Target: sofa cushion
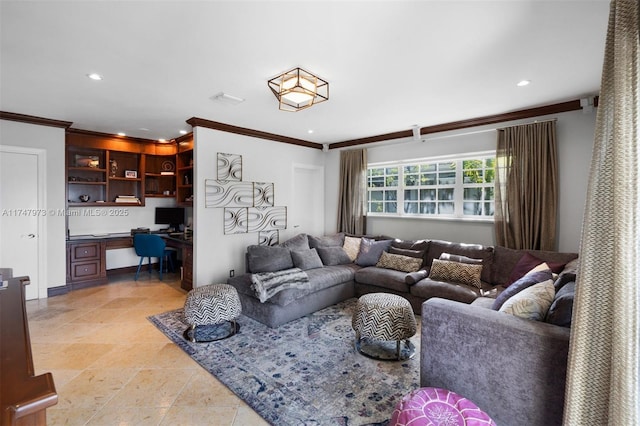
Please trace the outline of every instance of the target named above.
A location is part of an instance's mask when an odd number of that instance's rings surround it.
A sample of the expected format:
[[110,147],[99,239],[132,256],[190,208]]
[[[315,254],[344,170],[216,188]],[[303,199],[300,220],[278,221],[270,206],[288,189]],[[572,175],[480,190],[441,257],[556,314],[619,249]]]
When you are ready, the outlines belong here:
[[471,244],[459,243],[437,240],[431,240],[427,254],[427,266],[431,265],[433,259],[439,259],[442,253],[446,253],[465,256],[469,258],[478,259],[482,259],[483,265],[481,276],[481,280],[487,282],[491,282],[492,272],[493,247],[476,244]]
[[343,248],[349,257],[352,262],[356,259],[360,249],[361,241],[361,237],[345,236]]
[[291,250],[299,251],[302,250],[306,250],[310,248],[308,240],[308,235],[304,233],[300,233],[293,237],[280,244],[279,246],[287,248]]
[[435,297],[443,298],[468,304],[472,302],[481,295],[481,290],[473,286],[469,286],[462,284],[447,282],[433,280],[429,278],[426,278],[409,287],[410,294],[425,300]]
[[506,285],[508,287],[512,283],[516,281],[533,268],[543,263],[546,263],[550,270],[554,273],[559,274],[563,269],[566,263],[567,262],[556,262],[548,261],[546,262],[541,259],[536,257],[527,251],[520,259],[511,272],[509,279],[510,283]]
[[264,272],[273,272],[294,267],[289,248],[274,246],[268,246],[250,245],[247,249],[247,257],[249,269],[249,272],[253,273]]
[[570,327],[572,319],[572,311],[575,292],[575,282],[573,281],[567,283],[558,290],[546,316],[545,321],[552,324],[564,327]]
[[345,235],[344,233],[338,233],[336,234],[323,236],[321,237],[317,237],[310,235],[308,236],[309,244],[309,248],[328,247],[333,247],[337,246],[342,247],[344,243]]
[[391,244],[388,250],[390,253],[412,257],[420,258],[424,260],[429,246],[429,241],[423,240],[408,240],[394,239]]
[[292,250],[291,255],[294,266],[303,270],[307,270],[317,268],[323,268],[323,263],[318,254],[317,250],[315,249],[299,250]]
[[430,279],[438,281],[453,282],[474,286],[478,288],[482,288],[482,284],[480,279],[482,270],[482,265],[469,264],[444,260],[434,259],[431,266],[429,276]]
[[562,271],[559,275],[554,284],[557,292],[566,284],[570,282],[575,282],[577,279],[577,273],[579,265],[579,258],[576,258],[567,263]]
[[501,293],[497,297],[492,307],[493,310],[499,310],[502,306],[509,298],[529,287],[553,278],[550,270],[545,268],[545,263],[541,266],[535,267],[530,272],[508,287]]
[[566,263],[578,257],[578,253],[568,253],[534,250],[520,250],[512,249],[500,246],[495,246],[492,265],[492,278],[488,281],[495,285],[500,285],[504,286],[510,282],[509,279],[511,272],[522,256],[527,252],[544,261],[557,262],[562,262]]
[[404,272],[417,272],[422,264],[422,259],[414,257],[393,254],[386,252],[382,252],[380,258],[375,266],[381,268],[398,270]]
[[387,250],[391,244],[391,240],[383,240],[377,241],[366,238],[362,238],[359,252],[355,262],[358,265],[363,267],[376,265],[383,251]]
[[538,321],[542,321],[545,317],[553,301],[555,294],[555,290],[553,284],[553,280],[550,279],[543,282],[536,284],[525,289],[508,299],[502,306],[499,311],[517,316],[521,318]]
[[355,274],[355,281],[358,283],[370,285],[399,292],[408,293],[409,291],[409,287],[405,282],[405,277],[406,273],[397,270],[380,268],[373,266],[360,268]]
[[341,246],[335,246],[331,247],[320,247],[316,248],[317,251],[321,259],[323,264],[329,266],[336,265],[340,265],[352,263],[350,258]]
[[447,253],[442,253],[439,258],[441,260],[464,263],[469,264],[482,264],[483,260],[482,259],[478,259],[472,258],[466,256],[458,255]]

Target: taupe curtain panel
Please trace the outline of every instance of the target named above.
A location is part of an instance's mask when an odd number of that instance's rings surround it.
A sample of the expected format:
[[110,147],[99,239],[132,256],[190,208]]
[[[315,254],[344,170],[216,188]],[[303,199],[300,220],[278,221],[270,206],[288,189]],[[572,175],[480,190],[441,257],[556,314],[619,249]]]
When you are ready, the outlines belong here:
[[365,201],[366,187],[367,157],[365,149],[360,150],[353,150],[341,151],[340,156],[340,173],[339,180],[340,184],[338,214],[338,232],[343,232],[353,234],[362,235],[366,233]]
[[575,295],[570,343],[564,421],[564,425],[640,425],[640,385],[639,381],[640,345],[640,211],[639,75],[638,70],[640,52],[638,0],[613,0],[611,4],[598,108],[593,152],[582,232],[579,271]]
[[557,156],[555,120],[504,128],[498,130],[496,161],[495,206],[495,226],[496,244],[515,249],[555,250],[557,207]]

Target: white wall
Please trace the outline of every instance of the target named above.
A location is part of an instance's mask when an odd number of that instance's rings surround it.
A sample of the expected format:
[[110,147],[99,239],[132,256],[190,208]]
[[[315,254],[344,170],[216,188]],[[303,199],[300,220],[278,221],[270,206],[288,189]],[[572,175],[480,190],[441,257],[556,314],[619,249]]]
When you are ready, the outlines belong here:
[[[595,129],[595,112],[585,114],[581,110],[541,117],[537,120],[557,118],[559,178],[558,251],[578,252],[579,247],[583,211],[586,200],[586,190]],[[495,150],[496,142],[496,127],[502,127],[534,121],[530,119],[505,123],[495,126],[485,126],[422,136],[423,142],[408,139],[384,142],[367,146],[368,162],[372,163]],[[456,220],[374,217],[367,217],[367,233],[388,235],[405,239],[427,238],[493,245],[495,241],[493,223]],[[337,218],[339,162],[339,150],[330,150],[326,164],[326,233],[337,232]]]
[[[30,124],[6,120],[0,120],[0,145],[14,146],[41,149],[46,152],[46,194],[43,208],[48,211],[63,212],[65,207],[65,129],[54,127]],[[45,221],[46,235],[46,243],[45,276],[40,280],[39,297],[43,298],[47,296],[46,288],[66,285],[65,218],[63,214],[46,215]],[[19,185],[19,176],[14,184]]]
[[[229,270],[234,269],[236,274],[244,273],[246,246],[258,243],[258,233],[224,235],[223,208],[204,208],[205,179],[216,179],[217,152],[242,155],[242,181],[274,182],[275,206],[287,206],[287,215],[292,217],[294,201],[292,178],[294,165],[324,166],[325,153],[319,150],[198,127],[194,129],[194,152],[196,195],[194,209],[194,285],[198,286],[218,282],[225,283],[229,275]],[[280,232],[281,243],[296,234],[289,220],[286,229]]]

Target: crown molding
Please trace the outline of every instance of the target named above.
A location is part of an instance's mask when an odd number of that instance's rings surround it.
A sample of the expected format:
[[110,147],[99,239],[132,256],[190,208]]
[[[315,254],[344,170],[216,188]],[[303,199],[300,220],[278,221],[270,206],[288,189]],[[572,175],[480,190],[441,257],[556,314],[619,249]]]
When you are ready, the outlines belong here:
[[32,124],[68,129],[73,123],[67,121],[57,120],[22,114],[3,111],[0,111],[0,119],[12,121],[22,122]]

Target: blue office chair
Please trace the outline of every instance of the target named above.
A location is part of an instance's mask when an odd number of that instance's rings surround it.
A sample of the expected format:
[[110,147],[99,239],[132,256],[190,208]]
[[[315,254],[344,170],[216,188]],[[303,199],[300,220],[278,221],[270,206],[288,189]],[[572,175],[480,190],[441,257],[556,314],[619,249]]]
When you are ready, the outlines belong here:
[[135,234],[133,243],[136,254],[140,256],[140,260],[135,277],[136,282],[137,281],[142,264],[145,257],[149,258],[148,270],[151,274],[151,258],[155,257],[159,258],[160,267],[159,270],[159,277],[162,281],[163,267],[164,259],[167,257],[171,272],[173,272],[173,267],[172,254],[175,250],[166,248],[166,243],[159,235],[151,234]]

